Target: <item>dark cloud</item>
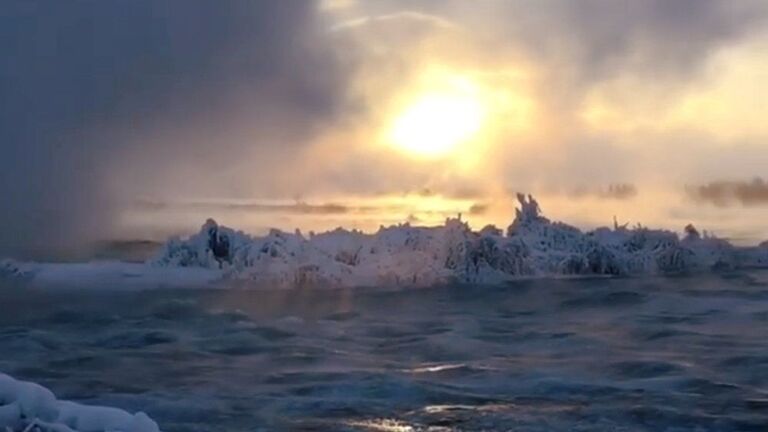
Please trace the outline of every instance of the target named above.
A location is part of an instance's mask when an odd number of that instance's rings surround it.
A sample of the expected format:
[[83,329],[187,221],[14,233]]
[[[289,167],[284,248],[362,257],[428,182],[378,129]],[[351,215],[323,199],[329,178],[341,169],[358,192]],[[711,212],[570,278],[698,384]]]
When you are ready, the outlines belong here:
[[591,83],[605,79],[618,72],[627,71],[660,80],[679,78],[696,69],[714,49],[753,30],[768,18],[768,4],[760,0],[747,0],[736,2],[717,0],[582,0],[546,0],[533,2],[497,0],[479,2],[453,1],[384,0],[372,2],[361,2],[361,8],[375,16],[391,16],[400,10],[426,14],[456,23],[496,52],[505,48],[521,49],[541,63],[549,65],[564,80],[566,74],[583,83]]
[[[241,213],[251,215],[263,214],[273,216],[284,216],[347,215],[351,216],[372,215],[384,218],[390,216],[394,213],[403,213],[410,212],[409,221],[415,222],[413,211],[422,214],[452,216],[463,210],[459,207],[448,210],[433,210],[428,207],[422,208],[404,203],[380,204],[355,203],[345,204],[329,202],[325,203],[313,203],[302,201],[298,201],[291,203],[260,201],[237,202],[208,202],[200,201],[178,202],[168,202],[144,199],[136,201],[131,208],[144,212],[151,212],[161,217],[175,211],[203,214]],[[486,214],[490,206],[485,203],[474,203],[468,209],[469,215],[481,215]]]
[[601,188],[580,187],[569,191],[567,193],[570,198],[578,199],[591,197],[609,200],[628,200],[634,198],[638,193],[637,187],[633,184],[629,183],[613,183]]
[[[450,199],[463,200],[468,200],[482,198],[487,195],[479,188],[473,187],[466,185],[454,186],[446,186],[435,188],[423,188],[416,191],[416,194],[423,197],[430,197],[439,196]],[[406,192],[407,195],[410,192]]]
[[[566,60],[576,60],[581,78],[587,81],[596,81],[618,72],[627,71],[653,77],[658,80],[667,77],[685,76],[700,65],[714,49],[729,41],[744,35],[765,19],[768,9],[764,3],[747,1],[736,4],[719,0],[684,0],[672,1],[660,0],[634,1],[628,0],[620,1],[588,0],[581,2],[562,1],[544,2],[558,11],[541,18],[543,22],[538,31],[530,32],[536,37],[550,38],[551,46],[560,49],[564,44],[572,48],[573,57]],[[554,30],[549,36],[538,32]]]
[[248,202],[238,203],[202,202],[170,203],[145,200],[141,200],[136,203],[136,207],[141,210],[154,211],[176,210],[193,211],[229,211],[253,213],[266,213],[312,215],[321,215],[344,214],[351,212],[363,213],[375,210],[375,207],[362,206],[352,207],[346,205],[334,203],[311,204],[301,201],[293,203]]
[[470,215],[481,215],[486,214],[489,208],[490,207],[486,204],[480,203],[475,203],[470,207],[469,212]]
[[[335,115],[344,79],[315,16],[314,3],[276,0],[214,2],[198,0],[73,1],[8,0],[0,10],[0,199],[3,203],[0,218],[0,254],[62,245],[107,235],[121,197],[108,187],[120,170],[121,192],[162,187],[163,173],[181,169],[201,173],[186,180],[193,185],[209,183],[242,183],[242,179],[227,178],[226,170],[249,148],[279,148],[285,153],[318,124]],[[163,139],[165,129],[184,137],[183,130],[194,139]],[[248,139],[234,139],[230,134],[239,128]],[[267,170],[257,163],[252,168],[259,172]],[[237,110],[253,116],[235,115]]]
[[701,185],[685,187],[687,194],[697,202],[711,204],[720,207],[727,207],[735,205],[750,206],[757,206],[768,205],[768,182],[759,177],[746,181],[716,181]]
[[638,191],[635,185],[626,183],[618,183],[609,185],[606,189],[599,191],[598,194],[601,198],[610,199],[625,200],[633,198],[637,195]]

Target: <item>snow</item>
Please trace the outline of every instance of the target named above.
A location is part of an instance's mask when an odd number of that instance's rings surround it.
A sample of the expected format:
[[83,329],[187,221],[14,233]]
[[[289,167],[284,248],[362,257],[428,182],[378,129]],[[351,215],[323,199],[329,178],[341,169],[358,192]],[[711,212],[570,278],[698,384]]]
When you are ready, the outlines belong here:
[[112,261],[68,264],[0,262],[0,276],[29,281],[36,285],[61,287],[127,289],[204,287],[225,286],[222,281],[241,283],[245,286],[287,287],[421,286],[450,282],[496,283],[519,278],[598,276],[657,275],[759,267],[768,267],[768,242],[752,247],[737,247],[688,225],[682,237],[672,231],[615,225],[585,232],[573,226],[545,218],[537,201],[531,196],[518,195],[519,206],[514,220],[504,231],[491,225],[474,232],[459,218],[450,218],[440,227],[420,227],[403,224],[381,228],[373,234],[339,228],[328,232],[306,236],[299,232],[289,233],[274,229],[264,236],[252,236],[207,220],[199,232],[185,239],[171,238],[153,259],[144,264]]
[[321,286],[426,285],[450,281],[491,283],[523,277],[548,277],[588,275],[648,275],[768,266],[768,245],[746,248],[736,247],[724,240],[705,234],[701,236],[693,226],[686,227],[684,238],[671,231],[615,225],[586,232],[561,222],[553,222],[543,216],[538,202],[531,196],[518,195],[519,206],[514,220],[505,233],[491,225],[475,233],[461,219],[448,219],[442,227],[415,227],[405,224],[383,228],[373,234],[339,229],[307,237],[298,232],[291,234],[273,229],[267,236],[256,237],[207,221],[200,231],[187,239],[171,238],[151,263],[155,267],[189,267],[221,270],[224,278],[248,280],[253,283],[282,287]]
[[143,412],[132,414],[116,408],[83,405],[72,402],[58,400],[51,391],[35,383],[19,381],[7,375],[0,373],[0,426],[3,430],[41,432],[160,432],[158,425]]
[[28,282],[39,287],[90,289],[131,290],[146,288],[190,288],[209,287],[212,283],[221,279],[220,270],[201,268],[158,267],[145,264],[114,261],[102,261],[78,263],[50,263],[20,262],[12,260],[0,261],[0,276]]

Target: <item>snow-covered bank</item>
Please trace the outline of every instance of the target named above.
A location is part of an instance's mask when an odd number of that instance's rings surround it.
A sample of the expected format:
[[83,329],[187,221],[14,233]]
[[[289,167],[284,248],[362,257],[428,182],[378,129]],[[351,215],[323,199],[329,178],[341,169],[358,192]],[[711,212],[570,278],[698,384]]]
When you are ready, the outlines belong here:
[[212,283],[221,279],[223,273],[218,269],[195,268],[179,268],[151,266],[141,263],[131,263],[115,261],[101,261],[81,263],[48,263],[22,262],[11,260],[0,261],[0,278],[4,277],[18,281],[27,282],[39,287],[91,289],[130,290],[149,288],[193,288],[208,287]]
[[186,239],[172,238],[148,263],[102,262],[59,264],[0,261],[0,275],[42,286],[109,289],[179,288],[221,286],[222,279],[248,286],[283,287],[324,286],[337,287],[366,286],[422,286],[448,282],[495,283],[513,279],[601,275],[653,275],[760,267],[768,267],[768,243],[752,247],[737,247],[722,239],[699,232],[689,224],[682,238],[672,231],[614,225],[585,232],[564,223],[551,221],[543,216],[536,199],[518,195],[520,206],[511,225],[504,231],[490,225],[476,232],[459,219],[448,219],[443,226],[417,227],[406,224],[381,228],[373,234],[341,229],[305,236],[297,230],[294,234],[272,229],[266,236],[251,236],[208,220],[198,233]]
[[564,223],[551,221],[542,215],[538,203],[531,196],[517,195],[520,205],[514,221],[504,232],[490,225],[475,233],[461,219],[448,219],[442,227],[414,227],[407,224],[383,228],[373,234],[340,229],[306,237],[299,232],[291,233],[273,230],[266,236],[256,237],[207,221],[200,232],[184,240],[176,238],[169,240],[151,264],[157,267],[198,267],[222,270],[224,277],[248,280],[257,284],[291,287],[313,285],[348,286],[393,285],[426,285],[448,281],[492,283],[522,277],[552,277],[566,275],[648,275],[768,266],[768,245],[744,248],[734,246],[722,239],[700,233],[689,225],[683,238],[670,231],[617,226],[585,232]]
[[160,432],[158,425],[143,412],[132,414],[116,408],[84,405],[67,401],[57,400],[51,391],[35,383],[19,381],[7,375],[0,373],[0,427],[4,431],[23,432]]

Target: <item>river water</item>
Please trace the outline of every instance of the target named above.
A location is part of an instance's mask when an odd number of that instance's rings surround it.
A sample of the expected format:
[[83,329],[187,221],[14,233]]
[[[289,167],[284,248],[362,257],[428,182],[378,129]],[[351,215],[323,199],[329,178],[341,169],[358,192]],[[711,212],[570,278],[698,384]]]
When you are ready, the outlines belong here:
[[425,289],[251,290],[240,289],[119,291],[10,287],[0,287],[0,371],[47,386],[61,398],[146,412],[167,431],[768,431],[768,271],[667,278],[552,280],[521,281],[500,286],[448,286]]

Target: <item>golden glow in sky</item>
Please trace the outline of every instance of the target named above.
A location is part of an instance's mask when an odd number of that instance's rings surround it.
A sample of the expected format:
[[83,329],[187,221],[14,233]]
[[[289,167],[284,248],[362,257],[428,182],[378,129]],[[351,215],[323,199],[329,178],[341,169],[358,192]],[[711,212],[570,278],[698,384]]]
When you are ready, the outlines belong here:
[[456,64],[437,63],[415,66],[411,77],[393,86],[388,79],[382,91],[379,87],[368,95],[369,100],[382,100],[387,101],[376,122],[380,145],[397,155],[409,157],[415,166],[427,162],[439,161],[455,172],[469,172],[482,165],[487,172],[490,168],[487,158],[499,145],[506,145],[509,152],[522,147],[533,134],[537,125],[537,107],[532,95],[534,86],[523,66],[498,67],[493,71]]
[[439,157],[453,152],[462,144],[471,140],[481,129],[485,115],[485,108],[470,83],[460,82],[440,90],[417,94],[413,101],[402,110],[395,118],[388,135],[389,141],[399,149],[409,154],[424,157]]
[[[514,192],[534,193],[550,217],[588,226],[611,224],[613,218],[676,230],[690,222],[722,233],[757,225],[742,207],[735,208],[727,226],[722,215],[725,210],[694,199],[686,191],[719,180],[738,181],[764,175],[768,158],[765,113],[768,30],[757,29],[725,39],[714,38],[709,46],[689,46],[702,26],[638,19],[622,10],[630,4],[638,17],[657,16],[645,3],[605,1],[602,19],[558,13],[522,2],[489,2],[481,8],[463,0],[446,0],[437,7],[402,9],[399,2],[327,0],[319,2],[326,31],[346,75],[338,91],[338,111],[296,144],[274,151],[259,142],[272,142],[260,128],[241,137],[255,154],[243,160],[244,183],[227,173],[237,187],[270,197],[296,197],[313,202],[344,202],[345,210],[338,214],[289,214],[283,227],[299,226],[319,230],[342,226],[368,229],[403,220],[418,224],[435,224],[460,211],[477,227],[491,222],[503,227],[514,216]],[[720,7],[702,1],[701,17],[716,17]],[[632,194],[611,194],[613,185],[630,185]],[[618,29],[618,40],[603,47],[605,36]],[[294,120],[289,116],[277,129],[292,129]],[[274,214],[268,213],[262,225],[275,225]],[[736,7],[723,2],[723,13]],[[252,160],[257,160],[261,169],[252,170]],[[679,44],[669,44],[668,38],[679,38]],[[286,157],[287,163],[271,163]]]

